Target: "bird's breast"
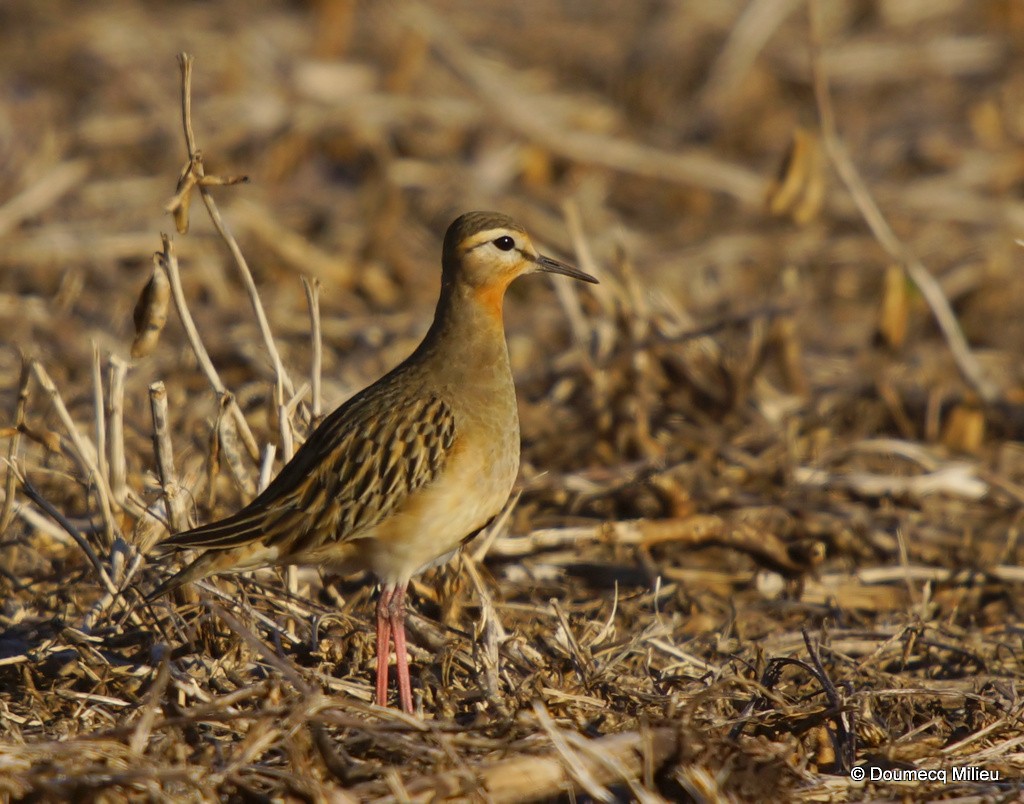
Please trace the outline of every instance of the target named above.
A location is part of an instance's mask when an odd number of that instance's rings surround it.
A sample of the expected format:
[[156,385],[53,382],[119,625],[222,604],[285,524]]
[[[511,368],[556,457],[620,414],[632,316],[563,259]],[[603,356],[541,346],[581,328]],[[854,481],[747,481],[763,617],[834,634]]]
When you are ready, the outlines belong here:
[[402,584],[457,548],[463,540],[498,514],[509,497],[518,469],[519,446],[517,433],[515,440],[503,444],[485,443],[465,436],[457,437],[441,474],[435,481],[411,494],[402,506],[372,531],[359,547],[364,564],[386,584]]

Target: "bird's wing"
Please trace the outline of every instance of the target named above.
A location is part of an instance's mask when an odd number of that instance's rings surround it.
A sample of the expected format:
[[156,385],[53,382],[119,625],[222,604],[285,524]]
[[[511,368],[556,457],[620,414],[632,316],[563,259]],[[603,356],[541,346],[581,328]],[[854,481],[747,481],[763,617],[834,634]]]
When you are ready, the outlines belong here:
[[329,542],[346,540],[383,520],[413,492],[431,482],[442,469],[456,439],[455,419],[449,406],[437,396],[404,397],[383,392],[358,395],[329,415],[264,491],[236,515],[172,536],[160,547],[226,550],[257,541],[281,555],[293,555]]

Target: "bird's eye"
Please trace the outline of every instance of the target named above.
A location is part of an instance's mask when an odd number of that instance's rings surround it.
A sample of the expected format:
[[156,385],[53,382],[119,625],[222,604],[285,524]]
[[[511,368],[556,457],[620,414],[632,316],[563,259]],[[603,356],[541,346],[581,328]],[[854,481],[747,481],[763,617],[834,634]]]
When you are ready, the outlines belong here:
[[497,248],[503,251],[511,251],[515,246],[515,241],[511,236],[502,236],[494,240],[493,243]]

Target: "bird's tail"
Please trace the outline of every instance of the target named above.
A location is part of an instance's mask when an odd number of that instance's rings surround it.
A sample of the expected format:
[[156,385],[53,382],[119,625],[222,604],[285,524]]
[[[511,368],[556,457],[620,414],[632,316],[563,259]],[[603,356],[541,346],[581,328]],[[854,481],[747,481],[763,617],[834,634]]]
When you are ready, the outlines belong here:
[[194,548],[224,550],[259,540],[263,533],[263,528],[266,512],[251,505],[231,516],[175,534],[158,545],[162,549],[173,549]]
[[205,551],[182,569],[162,582],[146,597],[151,601],[185,584],[219,572],[251,569],[274,561],[278,552],[275,548],[262,544],[263,528],[263,511],[251,510],[251,506],[231,516],[174,535],[159,544],[157,550],[170,552],[192,548]]
[[147,602],[152,602],[158,598],[192,581],[199,580],[216,571],[216,553],[204,553],[195,559],[182,569],[160,583],[151,592],[146,595]]

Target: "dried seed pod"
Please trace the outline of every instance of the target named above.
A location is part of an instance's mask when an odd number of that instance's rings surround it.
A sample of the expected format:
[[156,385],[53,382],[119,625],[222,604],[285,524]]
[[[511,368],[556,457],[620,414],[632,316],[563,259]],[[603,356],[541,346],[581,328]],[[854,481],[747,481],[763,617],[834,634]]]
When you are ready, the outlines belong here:
[[906,338],[910,313],[910,302],[909,281],[903,267],[898,264],[891,264],[886,271],[877,325],[877,333],[890,348],[897,349],[902,347]]
[[978,453],[985,439],[986,427],[985,414],[981,407],[972,401],[965,401],[955,406],[950,413],[942,433],[942,443],[951,449],[967,453]]
[[792,141],[776,178],[769,188],[766,200],[768,211],[773,215],[779,217],[787,216],[799,225],[805,225],[817,217],[823,205],[825,193],[824,160],[817,137],[811,132],[799,127],[794,130]]
[[134,310],[133,317],[135,328],[135,336],[131,350],[131,357],[137,359],[149,355],[155,348],[160,334],[166,323],[171,294],[169,281],[163,269],[154,261],[154,268],[150,279],[142,291]]

